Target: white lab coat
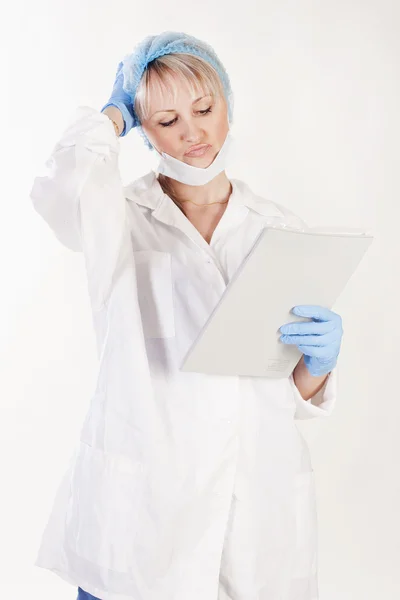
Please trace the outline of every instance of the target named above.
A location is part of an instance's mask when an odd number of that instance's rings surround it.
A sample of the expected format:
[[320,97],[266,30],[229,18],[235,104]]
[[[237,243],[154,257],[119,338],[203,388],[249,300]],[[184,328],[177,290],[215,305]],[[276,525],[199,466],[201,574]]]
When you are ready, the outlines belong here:
[[30,195],[34,206],[65,246],[84,255],[99,358],[98,379],[82,429],[67,470],[59,486],[35,563],[103,600],[317,600],[317,522],[313,471],[307,446],[294,420],[330,415],[336,399],[336,368],[332,372],[322,390],[307,402],[302,398],[291,377],[278,379],[219,376],[180,372],[180,362],[264,226],[277,223],[305,229],[305,222],[284,207],[254,194],[244,182],[232,178],[233,193],[209,245],[161,188],[153,171],[123,188],[118,167],[119,141],[109,117],[89,107],[79,107],[48,161],[46,176],[36,178]]

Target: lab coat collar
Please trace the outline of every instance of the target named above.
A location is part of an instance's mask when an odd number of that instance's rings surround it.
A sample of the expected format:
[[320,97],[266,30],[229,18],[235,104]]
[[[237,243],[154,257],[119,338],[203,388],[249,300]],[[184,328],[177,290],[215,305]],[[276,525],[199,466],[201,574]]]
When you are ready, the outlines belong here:
[[[149,173],[124,187],[124,196],[128,199],[153,210],[154,217],[167,223],[174,224],[174,213],[171,209],[171,203],[175,206],[169,197],[164,193],[158,180],[155,171],[150,171]],[[245,206],[264,216],[271,217],[284,217],[284,215],[273,202],[256,195],[249,187],[246,183],[240,180],[231,178],[232,192],[228,204],[235,206]]]

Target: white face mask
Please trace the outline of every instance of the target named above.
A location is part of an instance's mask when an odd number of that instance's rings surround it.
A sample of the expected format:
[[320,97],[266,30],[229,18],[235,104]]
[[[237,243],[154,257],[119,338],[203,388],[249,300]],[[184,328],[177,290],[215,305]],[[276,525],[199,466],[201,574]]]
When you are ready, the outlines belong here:
[[156,155],[160,159],[156,170],[161,174],[188,185],[197,186],[206,184],[224,170],[233,157],[233,151],[234,141],[229,130],[223,145],[212,163],[207,168],[201,168],[190,165],[171,156],[165,153],[160,153],[154,148]]

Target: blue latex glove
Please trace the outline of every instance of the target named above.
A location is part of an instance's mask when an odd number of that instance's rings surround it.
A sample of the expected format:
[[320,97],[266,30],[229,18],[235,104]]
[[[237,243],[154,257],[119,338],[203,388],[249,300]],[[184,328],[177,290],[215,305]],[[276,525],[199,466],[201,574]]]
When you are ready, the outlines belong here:
[[124,128],[120,135],[122,137],[126,135],[134,126],[135,118],[134,120],[133,108],[130,97],[123,89],[123,81],[124,83],[122,68],[123,64],[122,60],[118,66],[116,77],[110,99],[102,108],[100,112],[103,112],[105,108],[112,105],[118,108],[122,114],[124,122]]
[[342,320],[339,315],[328,309],[320,306],[306,305],[301,305],[293,308],[291,312],[299,316],[312,318],[314,321],[306,322],[299,322],[284,324],[279,330],[283,335],[279,338],[283,343],[296,345],[303,353],[306,366],[311,375],[316,376],[321,376],[329,373],[336,365],[340,349],[343,333]]

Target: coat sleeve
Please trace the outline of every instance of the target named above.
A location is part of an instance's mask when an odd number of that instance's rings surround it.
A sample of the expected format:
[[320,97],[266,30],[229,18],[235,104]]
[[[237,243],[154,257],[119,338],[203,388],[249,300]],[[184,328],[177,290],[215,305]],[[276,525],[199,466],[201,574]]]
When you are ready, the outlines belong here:
[[77,109],[60,139],[53,149],[45,164],[44,174],[35,178],[30,193],[34,208],[44,219],[62,244],[72,251],[82,252],[81,220],[80,215],[80,195],[93,170],[94,165],[103,157],[107,158],[112,153],[118,154],[119,148],[119,141],[115,134],[114,128],[110,119],[104,114],[90,107],[83,106]]
[[337,365],[330,373],[322,388],[314,396],[307,400],[302,397],[294,382],[293,373],[289,376],[289,381],[295,400],[296,408],[294,418],[301,420],[313,418],[330,416],[336,403],[337,391],[337,382],[338,378],[337,373]]

